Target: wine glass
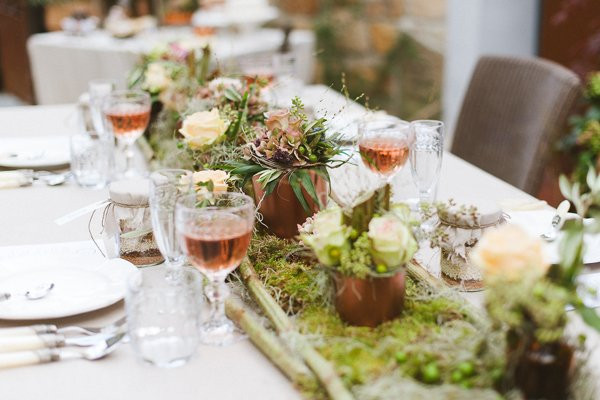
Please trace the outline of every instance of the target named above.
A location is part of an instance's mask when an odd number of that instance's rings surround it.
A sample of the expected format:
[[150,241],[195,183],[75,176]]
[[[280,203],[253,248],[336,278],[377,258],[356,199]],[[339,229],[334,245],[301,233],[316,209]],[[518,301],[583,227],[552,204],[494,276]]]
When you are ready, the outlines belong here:
[[436,190],[435,189],[438,181],[441,168],[443,153],[444,127],[443,122],[434,120],[419,120],[411,122],[411,129],[415,139],[410,149],[410,161],[413,180],[419,194],[419,202],[430,202],[434,200]]
[[123,176],[128,178],[132,177],[136,177],[141,174],[134,169],[133,162],[134,155],[133,146],[136,140],[142,136],[148,125],[150,118],[151,103],[149,94],[145,92],[137,90],[120,90],[113,92],[105,98],[103,107],[103,111],[106,127],[116,138],[125,155],[126,164]]
[[185,261],[185,256],[177,239],[175,225],[175,207],[176,201],[179,197],[192,193],[192,172],[181,169],[161,169],[150,174],[150,192],[149,201],[154,235],[158,246],[164,258],[168,268],[174,269],[182,266]]
[[105,135],[102,112],[102,104],[105,99],[116,87],[116,81],[112,79],[93,79],[88,84],[88,92],[89,96],[90,112],[92,119],[93,126],[95,131],[103,135]]
[[375,173],[388,184],[389,184],[397,172],[401,169],[408,159],[409,149],[413,141],[412,133],[410,128],[410,124],[395,117],[387,115],[379,115],[363,120],[359,125],[359,133],[358,146],[360,155],[365,166]]
[[206,344],[224,346],[245,337],[226,316],[224,310],[224,301],[228,294],[225,279],[244,259],[251,239],[255,214],[255,207],[252,198],[241,193],[216,193],[208,192],[179,197],[176,206],[176,231],[184,252],[193,266],[203,273],[210,282],[205,291],[211,305],[210,319],[202,325],[201,341]]

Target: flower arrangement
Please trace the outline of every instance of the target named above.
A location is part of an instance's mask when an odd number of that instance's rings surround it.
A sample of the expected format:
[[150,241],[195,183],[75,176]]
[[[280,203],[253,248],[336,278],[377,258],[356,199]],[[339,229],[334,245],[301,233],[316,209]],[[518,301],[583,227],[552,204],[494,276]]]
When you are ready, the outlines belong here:
[[328,136],[325,118],[309,121],[307,116],[304,112],[304,106],[299,98],[294,98],[290,110],[282,109],[270,111],[265,114],[264,126],[256,127],[257,134],[256,139],[248,142],[244,148],[244,160],[230,162],[227,166],[231,173],[239,177],[242,186],[250,179],[256,175],[267,196],[273,193],[283,179],[288,181],[297,199],[307,214],[313,214],[311,209],[303,194],[303,190],[321,209],[324,205],[318,195],[309,172],[313,172],[328,181],[329,176],[326,168],[334,168],[342,165],[347,161],[338,158],[345,153],[336,142],[334,136]]
[[483,268],[487,288],[485,305],[488,314],[496,329],[506,332],[507,359],[502,390],[518,387],[527,398],[566,399],[572,378],[576,344],[565,333],[567,318],[566,306],[571,305],[588,325],[600,332],[600,318],[595,311],[585,305],[579,295],[577,279],[583,267],[584,242],[583,237],[584,232],[599,232],[598,220],[593,224],[584,226],[583,217],[589,213],[597,214],[596,208],[600,203],[600,179],[592,166],[588,171],[586,182],[591,191],[582,193],[579,181],[571,184],[564,175],[560,177],[560,185],[563,195],[575,205],[580,218],[567,220],[559,247],[560,262],[552,266],[545,260],[540,239],[531,237],[515,226],[508,225],[486,233],[471,254],[471,261]]
[[594,166],[596,170],[600,171],[600,70],[589,75],[584,93],[584,96],[588,104],[587,111],[582,115],[575,116],[570,119],[571,130],[570,134],[563,138],[559,144],[559,148],[564,151],[573,152],[577,155],[576,165],[573,174],[574,179],[584,185],[587,171],[590,166]]
[[394,211],[388,211],[381,215],[374,216],[368,223],[368,229],[360,233],[345,222],[346,218],[341,208],[334,206],[319,212],[305,222],[300,229],[300,240],[312,250],[320,263],[325,266],[334,268],[345,275],[360,278],[365,278],[370,275],[391,273],[400,268],[407,262],[411,260],[417,249],[417,243],[409,225],[404,219],[403,211],[405,205],[398,205]]

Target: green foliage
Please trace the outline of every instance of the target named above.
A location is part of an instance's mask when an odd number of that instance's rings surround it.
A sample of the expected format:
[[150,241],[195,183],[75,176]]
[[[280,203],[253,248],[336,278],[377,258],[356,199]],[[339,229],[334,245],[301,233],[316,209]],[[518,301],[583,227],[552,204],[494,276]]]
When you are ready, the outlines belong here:
[[367,233],[363,232],[354,242],[349,249],[342,249],[340,257],[340,264],[337,270],[347,276],[353,276],[362,279],[367,277],[372,271],[373,262],[370,254],[371,246]]
[[598,156],[600,153],[600,72],[593,72],[589,77],[584,92],[585,99],[587,103],[587,109],[584,114],[571,117],[569,121],[571,128],[571,132],[558,143],[558,148],[563,151],[575,154],[577,158],[576,166],[573,174],[573,178],[582,185],[586,185],[586,176],[589,168],[593,167],[597,168],[599,163]]

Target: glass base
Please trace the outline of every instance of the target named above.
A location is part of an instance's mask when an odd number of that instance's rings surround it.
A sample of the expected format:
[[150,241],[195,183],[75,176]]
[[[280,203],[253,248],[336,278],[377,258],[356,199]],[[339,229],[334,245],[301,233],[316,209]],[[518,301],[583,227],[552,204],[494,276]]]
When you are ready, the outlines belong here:
[[228,319],[216,321],[207,321],[201,326],[200,337],[200,343],[213,346],[227,346],[238,342],[247,338],[247,335],[236,326],[233,322]]

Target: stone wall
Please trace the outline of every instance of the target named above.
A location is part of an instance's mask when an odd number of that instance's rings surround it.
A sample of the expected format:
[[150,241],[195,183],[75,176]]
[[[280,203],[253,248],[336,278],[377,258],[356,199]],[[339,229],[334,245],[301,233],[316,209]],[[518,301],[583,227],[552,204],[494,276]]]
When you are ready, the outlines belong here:
[[317,35],[318,81],[339,88],[342,74],[346,77],[347,86],[353,96],[363,93],[369,98],[369,105],[373,108],[383,108],[406,119],[429,118],[439,117],[443,55],[445,44],[445,30],[446,0],[272,0],[283,12],[280,23],[289,23],[298,28],[314,29]]

